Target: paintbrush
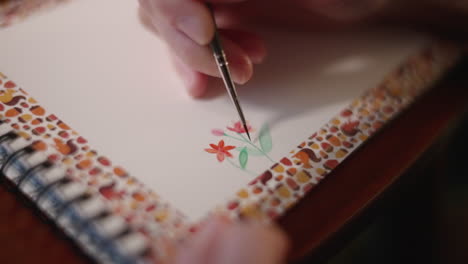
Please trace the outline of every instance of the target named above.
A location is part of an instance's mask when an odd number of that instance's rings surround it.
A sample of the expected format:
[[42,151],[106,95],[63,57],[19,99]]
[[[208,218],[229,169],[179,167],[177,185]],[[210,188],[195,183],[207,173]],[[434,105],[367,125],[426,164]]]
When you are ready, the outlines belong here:
[[227,59],[223,48],[221,42],[216,24],[212,7],[210,4],[206,4],[210,10],[215,28],[215,33],[213,38],[210,44],[215,60],[224,83],[230,97],[237,111],[245,131],[249,139],[251,139],[245,117],[240,104],[239,101],[235,85],[232,79],[229,68]]

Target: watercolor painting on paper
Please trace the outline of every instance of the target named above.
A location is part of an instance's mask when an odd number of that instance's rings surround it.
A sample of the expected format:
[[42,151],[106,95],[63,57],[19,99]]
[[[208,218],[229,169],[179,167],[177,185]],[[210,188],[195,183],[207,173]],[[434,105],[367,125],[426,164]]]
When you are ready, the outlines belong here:
[[[231,165],[253,176],[257,176],[259,173],[249,170],[248,166],[250,162],[255,162],[255,159],[262,158],[269,160],[273,164],[275,163],[273,158],[269,154],[273,149],[273,144],[269,126],[265,124],[260,129],[257,137],[251,141],[247,139],[245,135],[247,132],[239,120],[231,126],[227,126],[226,130],[222,129],[214,129],[210,132],[215,136],[223,138],[217,142],[209,144],[210,148],[206,148],[205,151],[211,154],[215,154],[218,162],[222,163],[225,161]],[[248,132],[255,132],[255,130],[249,123],[247,126]],[[226,143],[225,140],[232,142],[232,145]]]

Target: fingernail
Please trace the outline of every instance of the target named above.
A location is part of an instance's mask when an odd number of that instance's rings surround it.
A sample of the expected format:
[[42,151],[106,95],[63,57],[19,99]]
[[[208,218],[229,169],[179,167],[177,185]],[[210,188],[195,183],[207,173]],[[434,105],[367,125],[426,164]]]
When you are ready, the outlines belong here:
[[249,57],[254,64],[259,64],[263,62],[267,55],[267,50],[263,41],[255,40],[257,41],[251,41],[248,43],[243,42],[242,47]]
[[201,17],[193,16],[184,16],[179,18],[176,22],[176,27],[186,35],[200,45],[204,45],[208,44],[211,38],[210,34],[210,30],[207,29],[207,25],[204,22]]
[[247,58],[244,63],[239,66],[239,68],[237,68],[233,69],[233,73],[234,81],[238,84],[242,85],[246,83],[252,78],[253,72],[253,66],[252,62],[250,58]]
[[249,55],[251,59],[254,64],[260,64],[264,62],[262,61],[264,61],[266,57],[266,53],[261,53],[259,54],[249,54]]

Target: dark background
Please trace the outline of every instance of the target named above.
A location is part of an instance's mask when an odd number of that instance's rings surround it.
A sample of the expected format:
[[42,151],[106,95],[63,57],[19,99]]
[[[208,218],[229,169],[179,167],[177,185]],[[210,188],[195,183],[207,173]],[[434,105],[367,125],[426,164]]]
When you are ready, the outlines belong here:
[[[468,154],[468,115],[466,114],[456,122],[447,134],[437,151],[431,153],[431,161],[414,175],[405,175],[414,179],[393,190],[390,199],[374,213],[371,219],[365,227],[333,257],[324,263],[333,264],[358,263],[362,264],[375,263],[383,264],[390,263],[447,263],[451,264],[468,263]],[[299,263],[323,263],[314,258],[307,258]]]

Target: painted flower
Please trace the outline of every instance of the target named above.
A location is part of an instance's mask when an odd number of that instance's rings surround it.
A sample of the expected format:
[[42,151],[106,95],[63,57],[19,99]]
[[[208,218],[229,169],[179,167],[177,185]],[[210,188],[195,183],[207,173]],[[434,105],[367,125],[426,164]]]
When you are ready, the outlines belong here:
[[210,132],[215,136],[224,136],[224,131],[221,129],[214,129]]
[[214,144],[210,144],[210,147],[212,147],[204,150],[209,153],[216,154],[216,156],[219,162],[220,162],[224,161],[225,157],[226,156],[230,158],[234,157],[233,156],[229,151],[235,148],[235,146],[225,146],[225,144],[224,140],[220,140],[218,144],[219,145]]
[[[228,130],[238,133],[246,133],[246,131],[243,125],[239,120],[238,122],[234,123],[234,126],[232,127],[227,127]],[[248,124],[247,123],[247,128],[250,133],[252,131],[252,127]]]

